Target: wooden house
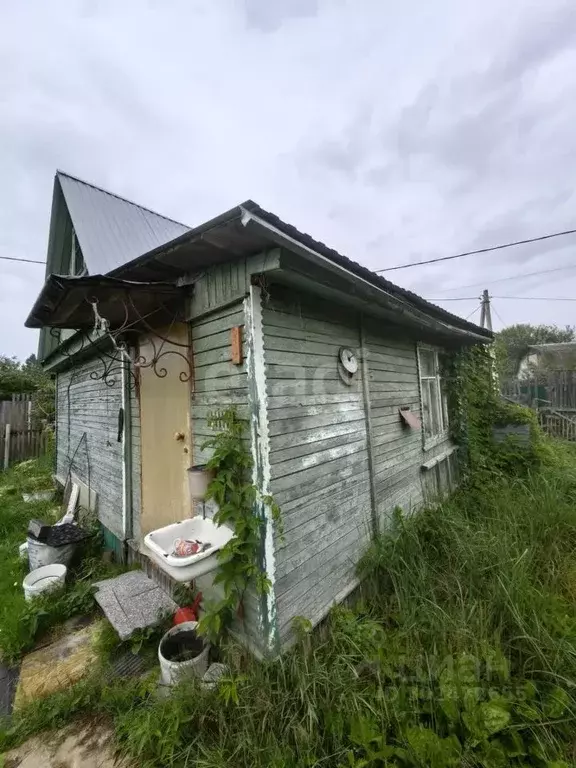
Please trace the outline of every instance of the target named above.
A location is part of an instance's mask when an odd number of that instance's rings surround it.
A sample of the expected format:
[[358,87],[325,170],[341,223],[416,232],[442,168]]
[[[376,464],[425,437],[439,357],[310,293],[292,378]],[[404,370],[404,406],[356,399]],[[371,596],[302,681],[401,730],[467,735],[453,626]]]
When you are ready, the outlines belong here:
[[[63,481],[70,473],[82,483],[87,500],[95,507],[108,539],[120,553],[142,551],[142,538],[148,531],[191,515],[185,469],[206,461],[201,446],[210,432],[206,422],[212,411],[234,404],[247,421],[256,482],[263,493],[272,494],[282,510],[285,537],[279,538],[268,510],[259,563],[273,585],[267,597],[246,599],[244,635],[258,652],[273,652],[290,642],[292,617],[304,616],[314,624],[358,585],[354,568],[373,534],[385,530],[395,506],[411,509],[454,483],[455,465],[440,365],[441,353],[466,345],[489,342],[492,334],[400,288],[248,201],[197,227],[188,228],[60,172],[55,178],[46,281],[26,324],[41,329],[40,358],[57,380],[57,474]],[[129,367],[119,360],[128,350]]]

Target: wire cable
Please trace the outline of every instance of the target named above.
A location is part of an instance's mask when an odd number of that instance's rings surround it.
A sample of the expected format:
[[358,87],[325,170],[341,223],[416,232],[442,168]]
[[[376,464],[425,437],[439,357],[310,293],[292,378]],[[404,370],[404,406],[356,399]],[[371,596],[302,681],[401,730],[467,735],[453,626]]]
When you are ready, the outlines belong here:
[[541,236],[512,242],[470,251],[460,253],[449,256],[439,257],[423,261],[404,264],[378,270],[374,270],[378,273],[392,271],[416,266],[447,261],[467,256],[474,255],[501,250],[522,245],[546,240],[567,235],[576,234],[576,229],[562,231]]
[[576,268],[576,264],[545,270],[541,270],[529,273],[522,273],[501,278],[491,279],[485,279],[484,281],[473,284],[469,284],[447,289],[448,290],[462,290],[467,288],[471,288],[479,286],[484,286],[499,282],[503,282],[511,280],[518,280],[529,277],[558,272]]
[[491,302],[490,308],[491,306],[491,309],[494,313],[503,326],[506,326],[506,324],[501,317],[494,305]]
[[[503,300],[524,300],[547,301],[567,301],[572,302],[576,301],[576,297],[545,297],[523,296],[491,296],[489,298]],[[432,302],[457,301],[464,301],[477,300],[479,297],[444,297],[440,298],[431,298],[425,300]]]
[[464,319],[468,320],[481,308],[482,304],[481,303]]
[[23,262],[28,263],[41,264],[46,265],[45,261],[34,260],[30,259],[14,257],[4,256],[0,256],[0,260],[7,260],[17,262]]

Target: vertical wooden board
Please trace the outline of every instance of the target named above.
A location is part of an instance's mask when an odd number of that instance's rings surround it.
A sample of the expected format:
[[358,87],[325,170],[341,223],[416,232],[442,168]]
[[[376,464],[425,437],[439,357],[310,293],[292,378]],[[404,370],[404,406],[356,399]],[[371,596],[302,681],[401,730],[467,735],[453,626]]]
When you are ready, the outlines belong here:
[[248,398],[246,365],[231,365],[231,350],[230,345],[232,328],[245,325],[245,317],[242,303],[238,302],[225,308],[203,315],[196,322],[194,318],[190,321],[195,378],[193,386],[191,412],[193,444],[193,462],[197,464],[205,462],[209,457],[208,452],[202,449],[203,444],[212,433],[207,424],[209,413],[235,405],[240,415],[247,415]]
[[117,440],[118,413],[122,403],[120,376],[111,387],[101,380],[102,364],[100,360],[87,360],[73,368],[59,374],[57,380],[57,475],[65,481],[70,471],[97,496],[97,510],[99,519],[118,538],[122,538],[122,457],[121,444]]

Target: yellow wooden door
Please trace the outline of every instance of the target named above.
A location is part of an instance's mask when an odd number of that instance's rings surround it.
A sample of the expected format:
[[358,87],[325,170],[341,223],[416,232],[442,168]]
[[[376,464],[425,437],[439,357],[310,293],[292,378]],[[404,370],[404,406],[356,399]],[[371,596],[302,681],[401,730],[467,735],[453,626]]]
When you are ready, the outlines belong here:
[[[188,366],[181,356],[176,354],[165,354],[158,362],[156,371],[152,368],[140,368],[141,463],[142,492],[141,505],[141,535],[191,516],[191,507],[186,469],[190,466],[191,453],[190,416],[191,399],[190,382],[181,380],[180,373],[189,374]],[[158,332],[178,344],[189,344],[189,330],[187,324],[181,323],[169,329],[162,329]],[[152,342],[144,338],[140,345],[140,354],[149,361],[153,354]],[[186,348],[165,343],[161,351],[173,350],[187,355]],[[166,375],[162,377],[156,374],[166,368]],[[160,343],[155,339],[156,348]]]

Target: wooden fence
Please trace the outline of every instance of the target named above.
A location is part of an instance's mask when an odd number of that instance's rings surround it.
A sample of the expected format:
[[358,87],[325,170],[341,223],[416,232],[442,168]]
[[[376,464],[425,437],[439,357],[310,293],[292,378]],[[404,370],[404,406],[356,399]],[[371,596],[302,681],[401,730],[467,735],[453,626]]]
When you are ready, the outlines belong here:
[[576,412],[571,411],[563,412],[552,409],[542,409],[537,411],[540,425],[543,431],[549,436],[565,440],[576,442]]
[[536,378],[517,380],[519,379],[505,380],[501,382],[501,391],[504,396],[531,407],[541,407],[550,408],[562,411],[572,409],[576,412],[576,371],[551,371],[540,375]]
[[30,394],[13,394],[10,400],[0,400],[0,425],[10,424],[15,429],[30,429],[32,425],[32,400]]
[[6,469],[16,462],[40,457],[46,453],[48,448],[49,438],[47,430],[43,428],[13,428],[11,424],[0,424],[0,468]]

